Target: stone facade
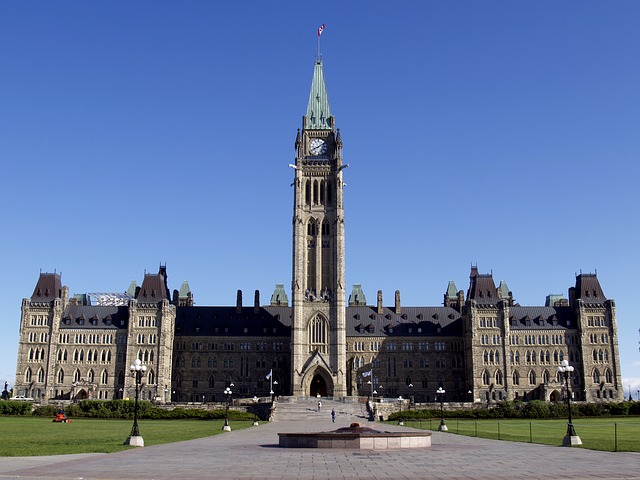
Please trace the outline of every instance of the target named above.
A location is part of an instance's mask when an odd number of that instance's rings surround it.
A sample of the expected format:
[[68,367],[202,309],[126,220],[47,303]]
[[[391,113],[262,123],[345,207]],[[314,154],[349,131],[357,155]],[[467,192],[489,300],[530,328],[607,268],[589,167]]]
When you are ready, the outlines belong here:
[[556,368],[564,358],[575,367],[570,384],[574,400],[603,401],[623,399],[614,301],[606,298],[595,274],[579,274],[567,297],[551,294],[543,306],[520,306],[504,281],[497,288],[491,274],[481,274],[472,266],[467,294],[449,281],[442,306],[402,307],[400,292],[395,292],[393,306],[384,306],[382,292],[378,292],[375,305],[367,305],[361,285],[355,285],[347,302],[345,287],[345,222],[342,141],[329,107],[321,62],[316,60],[307,112],[295,141],[293,234],[292,305],[282,285],[277,285],[268,305],[261,305],[259,292],[255,292],[253,305],[244,306],[240,290],[234,306],[195,306],[188,282],[170,294],[166,266],[161,266],[157,274],[145,274],[141,287],[131,285],[126,295],[83,295],[70,298],[59,274],[41,273],[32,296],[22,301],[15,392],[44,401],[132,398],[135,386],[128,367],[138,357],[148,368],[141,395],[158,403],[222,401],[224,387],[233,383],[236,397],[267,397],[271,395],[324,396],[373,396],[413,398],[417,402],[434,402],[440,385],[446,390],[446,402],[489,402],[510,399],[561,401],[565,393]]

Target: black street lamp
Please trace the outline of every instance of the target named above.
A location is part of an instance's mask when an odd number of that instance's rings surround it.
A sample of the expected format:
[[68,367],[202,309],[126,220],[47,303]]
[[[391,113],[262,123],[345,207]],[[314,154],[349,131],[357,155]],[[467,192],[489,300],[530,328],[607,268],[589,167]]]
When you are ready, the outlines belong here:
[[441,421],[438,430],[442,432],[444,432],[448,431],[448,427],[445,423],[444,417],[443,406],[445,390],[440,386],[436,392],[436,393],[439,397],[441,406]]
[[144,441],[139,432],[138,425],[138,405],[139,391],[142,378],[147,369],[146,365],[142,365],[140,359],[136,358],[133,365],[130,366],[131,373],[135,380],[135,392],[134,415],[134,421],[132,430],[130,436],[125,440],[125,445],[137,446],[144,447]]
[[568,423],[567,432],[563,440],[563,446],[567,446],[582,445],[581,439],[576,433],[572,422],[572,418],[570,402],[571,393],[569,385],[569,378],[574,369],[574,367],[570,365],[567,360],[562,360],[561,364],[558,368],[558,372],[564,377],[565,383],[565,391],[568,413]]
[[232,387],[235,385],[232,383],[224,390],[223,394],[225,395],[226,403],[226,414],[225,423],[223,427],[223,431],[231,431],[231,428],[229,424],[229,407],[231,402],[232,396],[232,391],[230,387]]

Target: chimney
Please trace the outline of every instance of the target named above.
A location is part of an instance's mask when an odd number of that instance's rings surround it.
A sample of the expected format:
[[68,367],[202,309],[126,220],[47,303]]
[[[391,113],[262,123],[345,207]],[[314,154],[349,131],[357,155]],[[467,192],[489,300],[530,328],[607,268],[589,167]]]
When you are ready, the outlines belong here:
[[237,294],[236,311],[239,315],[242,311],[242,290],[238,289],[240,290],[237,290]]
[[62,293],[61,298],[62,296],[62,303],[64,309],[69,303],[69,290],[67,286],[63,286],[62,289]]
[[255,290],[254,297],[254,314],[258,314],[260,309],[260,295],[259,290]]
[[382,313],[383,315],[383,307],[382,290],[378,290],[377,295],[377,313],[381,315]]
[[401,315],[401,309],[400,292],[401,291],[397,290],[395,292],[395,311],[396,315]]

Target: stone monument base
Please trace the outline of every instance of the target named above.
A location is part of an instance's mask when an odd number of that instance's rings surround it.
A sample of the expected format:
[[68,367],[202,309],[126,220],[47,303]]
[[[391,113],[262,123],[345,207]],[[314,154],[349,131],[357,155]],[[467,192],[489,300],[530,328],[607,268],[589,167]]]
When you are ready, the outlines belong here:
[[287,448],[327,448],[379,450],[409,448],[426,448],[431,446],[431,434],[427,432],[383,432],[364,427],[356,423],[348,427],[329,432],[309,433],[279,433],[279,446]]

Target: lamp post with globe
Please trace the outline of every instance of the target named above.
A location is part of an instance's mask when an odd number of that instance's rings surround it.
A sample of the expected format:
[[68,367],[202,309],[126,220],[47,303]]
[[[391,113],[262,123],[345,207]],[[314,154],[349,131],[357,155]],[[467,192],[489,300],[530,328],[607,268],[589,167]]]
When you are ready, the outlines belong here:
[[441,408],[441,421],[438,430],[444,432],[448,431],[448,428],[445,422],[444,417],[443,406],[445,390],[441,385],[435,393],[439,396]]
[[558,368],[558,372],[562,375],[565,381],[565,391],[568,413],[568,423],[567,432],[563,440],[563,446],[567,446],[582,445],[581,439],[576,433],[572,421],[572,416],[570,402],[571,393],[569,383],[569,378],[574,369],[567,360],[562,360],[561,364]]
[[130,371],[135,380],[135,392],[134,415],[134,422],[130,436],[125,440],[125,445],[137,446],[144,447],[144,441],[139,432],[138,425],[138,407],[139,391],[143,375],[144,375],[147,369],[146,365],[142,365],[141,360],[136,358],[134,362],[130,367]]
[[231,431],[231,428],[229,424],[229,408],[231,401],[232,395],[232,391],[230,387],[232,387],[235,385],[232,383],[227,387],[226,387],[223,393],[225,395],[226,401],[226,414],[225,423],[223,427],[224,432],[225,431]]

